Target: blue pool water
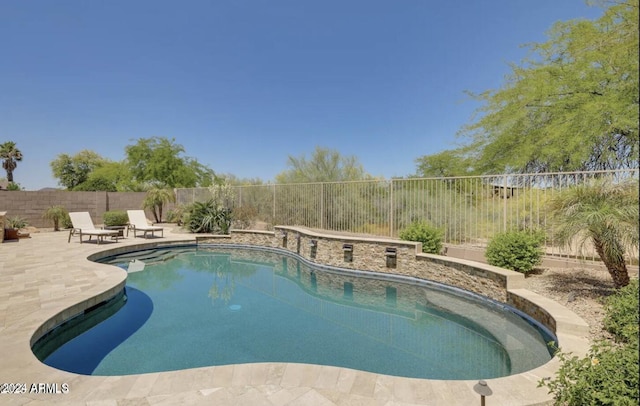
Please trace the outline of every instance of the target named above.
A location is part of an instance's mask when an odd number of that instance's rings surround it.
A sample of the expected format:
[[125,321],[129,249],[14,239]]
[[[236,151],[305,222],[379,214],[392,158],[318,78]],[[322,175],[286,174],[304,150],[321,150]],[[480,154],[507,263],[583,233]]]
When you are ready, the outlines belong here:
[[34,351],[47,365],[78,373],[96,375],[125,375],[217,365],[265,362],[288,362],[339,366],[391,375],[435,379],[486,379],[519,373],[546,363],[551,357],[547,343],[553,339],[540,329],[508,309],[477,298],[417,284],[314,268],[292,256],[267,250],[189,247],[169,250],[142,251],[105,260],[129,270],[126,292],[109,303],[110,311],[99,309],[67,329],[67,336],[52,333],[34,347]]

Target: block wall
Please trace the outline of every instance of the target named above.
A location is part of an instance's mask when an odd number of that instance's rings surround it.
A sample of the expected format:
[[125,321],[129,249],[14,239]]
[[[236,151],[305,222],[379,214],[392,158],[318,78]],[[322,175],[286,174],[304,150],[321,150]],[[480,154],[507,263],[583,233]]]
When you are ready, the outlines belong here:
[[[80,211],[88,211],[93,221],[96,225],[103,223],[103,215],[105,211],[114,210],[140,209],[145,196],[145,192],[82,192],[60,191],[0,191],[0,211],[6,211],[7,218],[16,217],[21,217],[26,219],[30,226],[41,228],[52,228],[53,224],[47,220],[43,219],[43,213],[50,207],[58,205],[65,207],[69,212]],[[174,205],[170,205],[164,209],[163,215]],[[153,219],[152,213],[147,212],[147,218]]]

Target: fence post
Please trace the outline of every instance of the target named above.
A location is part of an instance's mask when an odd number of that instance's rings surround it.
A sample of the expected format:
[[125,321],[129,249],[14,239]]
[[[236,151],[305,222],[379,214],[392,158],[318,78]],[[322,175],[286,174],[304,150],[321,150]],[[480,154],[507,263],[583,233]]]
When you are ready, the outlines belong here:
[[274,183],[272,186],[272,219],[273,225],[277,225],[275,224],[276,220],[276,186]]
[[507,230],[507,174],[503,175],[503,230],[501,231],[506,232]]
[[325,219],[325,215],[326,215],[325,211],[324,198],[324,183],[320,183],[320,214],[321,212],[320,219],[320,229],[324,229]]
[[394,222],[394,213],[393,196],[394,198],[393,189],[393,184],[394,180],[392,178],[389,183],[390,190],[389,197],[389,236],[393,238]]

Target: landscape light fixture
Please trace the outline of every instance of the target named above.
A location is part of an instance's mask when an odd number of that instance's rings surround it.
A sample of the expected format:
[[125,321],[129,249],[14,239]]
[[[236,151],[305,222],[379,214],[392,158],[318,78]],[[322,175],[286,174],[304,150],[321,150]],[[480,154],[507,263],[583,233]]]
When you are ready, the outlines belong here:
[[485,406],[485,397],[492,395],[492,390],[484,380],[480,380],[477,384],[475,384],[473,388],[475,392],[479,394],[481,397],[481,406]]

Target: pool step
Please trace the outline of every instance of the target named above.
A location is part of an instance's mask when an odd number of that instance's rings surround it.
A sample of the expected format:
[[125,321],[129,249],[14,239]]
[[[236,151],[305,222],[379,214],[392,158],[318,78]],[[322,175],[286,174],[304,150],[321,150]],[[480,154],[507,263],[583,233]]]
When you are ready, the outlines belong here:
[[126,264],[135,260],[140,261],[144,261],[147,265],[151,264],[164,262],[174,258],[183,253],[191,251],[187,249],[181,250],[152,249],[143,251],[133,252],[129,254],[119,255],[114,258],[105,260],[104,263],[116,265]]

